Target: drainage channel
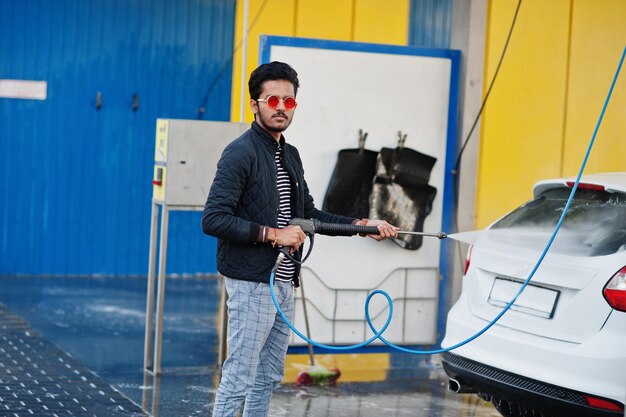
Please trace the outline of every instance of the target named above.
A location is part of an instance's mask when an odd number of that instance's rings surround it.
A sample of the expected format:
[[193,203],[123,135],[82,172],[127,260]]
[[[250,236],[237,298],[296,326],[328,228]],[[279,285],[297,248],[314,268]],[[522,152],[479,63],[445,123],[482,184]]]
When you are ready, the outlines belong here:
[[0,415],[10,417],[34,416],[45,417],[84,416],[124,416],[138,417],[147,415],[141,408],[91,371],[45,338],[25,321],[0,303]]

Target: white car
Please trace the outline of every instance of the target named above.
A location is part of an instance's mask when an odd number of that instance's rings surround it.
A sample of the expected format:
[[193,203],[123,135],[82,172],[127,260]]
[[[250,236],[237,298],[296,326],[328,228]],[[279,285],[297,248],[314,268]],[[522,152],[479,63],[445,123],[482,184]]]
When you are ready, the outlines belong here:
[[[626,172],[583,176],[573,201],[554,243],[524,292],[495,325],[470,343],[442,355],[443,367],[450,378],[449,389],[460,393],[476,393],[486,400],[491,400],[502,416],[606,416],[623,417],[626,392]],[[557,179],[538,182],[534,187],[534,198],[497,221],[480,233],[468,252],[461,296],[449,313],[442,347],[450,347],[470,337],[487,325],[517,293],[535,265],[553,232],[576,179]]]

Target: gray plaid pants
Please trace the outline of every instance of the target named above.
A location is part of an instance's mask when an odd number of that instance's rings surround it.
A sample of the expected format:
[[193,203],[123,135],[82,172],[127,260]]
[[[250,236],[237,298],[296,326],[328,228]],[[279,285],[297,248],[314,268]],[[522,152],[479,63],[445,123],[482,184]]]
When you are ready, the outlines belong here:
[[[270,401],[273,391],[277,389],[284,375],[285,358],[289,340],[290,330],[278,313],[272,301],[268,284],[225,278],[225,284],[228,295],[228,356],[222,367],[222,375],[214,404],[213,417],[235,417],[244,404],[243,417],[263,417],[268,415]],[[294,309],[293,286],[291,282],[276,281],[274,288],[276,297],[281,308],[290,321],[293,321]]]

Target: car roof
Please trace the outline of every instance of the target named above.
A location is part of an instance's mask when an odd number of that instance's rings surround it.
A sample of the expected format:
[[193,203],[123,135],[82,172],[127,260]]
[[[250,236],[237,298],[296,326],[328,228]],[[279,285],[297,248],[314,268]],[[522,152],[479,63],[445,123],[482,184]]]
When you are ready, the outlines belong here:
[[[580,183],[604,186],[605,190],[612,192],[617,191],[622,192],[626,192],[626,172],[612,172],[608,173],[601,173],[585,175],[581,177]],[[536,183],[533,188],[533,193],[535,197],[549,189],[564,186],[566,186],[568,182],[575,182],[576,177],[569,177],[565,178],[543,180]]]

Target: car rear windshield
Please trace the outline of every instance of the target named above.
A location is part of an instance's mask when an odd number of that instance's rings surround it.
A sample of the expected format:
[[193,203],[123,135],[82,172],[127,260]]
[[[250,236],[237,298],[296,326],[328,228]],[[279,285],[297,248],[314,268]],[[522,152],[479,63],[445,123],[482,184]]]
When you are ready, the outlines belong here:
[[[578,189],[559,232],[550,250],[555,253],[584,256],[600,256],[609,255],[626,250],[626,193],[612,192],[601,190]],[[572,189],[564,186],[557,188],[549,189],[504,217],[492,226],[493,233],[490,237],[523,246],[543,249],[556,226]]]

